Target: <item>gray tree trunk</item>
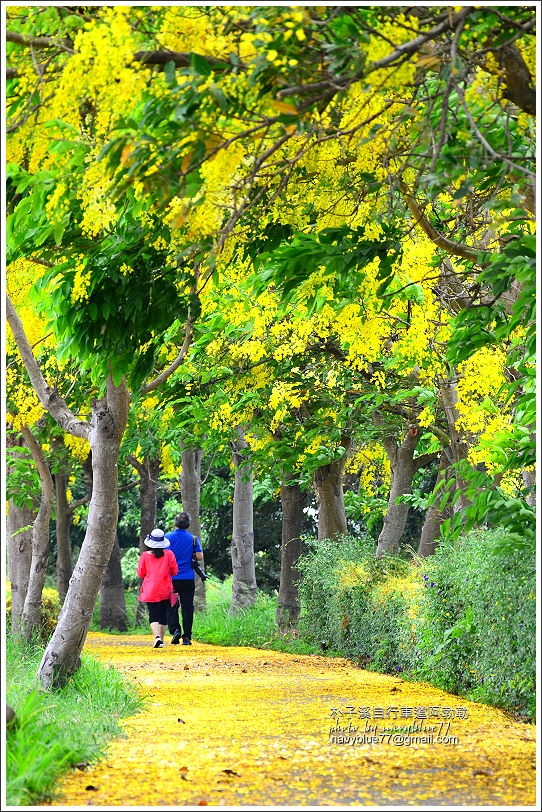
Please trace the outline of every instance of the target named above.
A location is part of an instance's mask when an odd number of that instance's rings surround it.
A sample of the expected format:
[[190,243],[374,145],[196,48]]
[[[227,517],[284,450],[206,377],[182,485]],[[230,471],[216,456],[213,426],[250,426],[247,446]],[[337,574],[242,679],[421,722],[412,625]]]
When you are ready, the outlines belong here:
[[[15,635],[23,634],[23,611],[29,582],[32,557],[32,529],[36,514],[36,510],[29,505],[20,506],[9,500],[6,524],[7,550],[7,562],[8,576],[11,586],[12,607],[11,612],[12,630]],[[21,446],[22,439],[8,433],[6,443],[7,447]]]
[[56,499],[56,513],[55,517],[56,535],[56,581],[61,605],[67,593],[72,572],[72,559],[70,535],[70,525],[72,513],[69,508],[66,494],[68,478],[64,472],[60,471],[54,475]]
[[399,543],[405,529],[407,520],[409,507],[403,503],[397,504],[397,498],[411,492],[413,478],[416,468],[414,460],[414,452],[419,439],[419,433],[417,427],[408,429],[400,446],[395,439],[389,436],[383,439],[383,444],[389,458],[391,467],[391,485],[389,499],[382,529],[377,542],[376,557],[380,557],[386,554],[397,553],[399,549]]
[[296,628],[300,612],[299,588],[298,587],[300,575],[295,567],[302,551],[302,542],[301,538],[306,500],[306,496],[297,484],[287,485],[282,483],[281,490],[282,518],[282,533],[280,578],[276,619],[281,635]]
[[56,629],[46,649],[38,671],[38,676],[44,688],[61,687],[80,666],[80,654],[84,644],[97,598],[115,541],[118,515],[118,457],[120,443],[126,426],[129,402],[129,394],[124,382],[118,387],[108,378],[106,397],[93,403],[90,430],[88,434],[92,452],[93,487],[85,536]]
[[123,631],[127,630],[127,617],[124,587],[121,566],[121,553],[117,535],[116,537],[100,591],[100,629]]
[[[132,455],[128,455],[127,459],[139,474],[140,489],[140,520],[139,549],[143,551],[143,542],[156,526],[157,518],[157,498],[158,480],[160,468],[160,461],[158,456],[151,457],[146,456],[142,462]],[[144,625],[146,617],[146,605],[137,600],[135,622],[136,627]],[[138,582],[142,584],[142,578]]]
[[229,609],[229,615],[254,604],[257,592],[254,555],[253,508],[253,491],[252,470],[246,454],[247,443],[244,438],[243,430],[238,429],[238,439],[232,444],[235,473],[232,539],[231,552],[233,575],[232,597]]
[[22,634],[26,640],[30,640],[39,633],[43,589],[47,570],[50,544],[49,531],[49,524],[54,501],[54,489],[52,477],[41,448],[28,427],[24,425],[22,432],[27,446],[31,453],[40,477],[41,489],[40,505],[33,525],[32,538],[32,556],[28,586],[23,611]]
[[[457,400],[456,379],[448,379],[439,381],[439,397],[445,413],[447,424],[450,450],[452,458],[452,465],[466,459],[468,452],[468,445],[465,441],[463,435],[456,429],[456,423],[459,416],[456,406]],[[455,490],[460,490],[460,497],[454,505],[454,512],[465,509],[469,504],[469,501],[464,494],[465,482],[460,478],[456,476],[456,481]]]
[[12,630],[15,635],[21,635],[24,627],[23,620],[23,612],[30,576],[30,571],[32,556],[32,526],[37,512],[28,506],[22,507],[16,505],[10,500],[8,508],[6,527],[8,567],[8,576],[11,586],[11,595],[12,603],[11,614]]
[[351,444],[350,438],[343,437],[342,442],[345,452],[341,458],[319,468],[313,473],[313,485],[316,494],[318,507],[318,540],[328,539],[342,535],[347,532],[347,523],[344,503],[343,472],[348,450]]
[[[190,529],[191,533],[201,539],[200,510],[201,478],[202,450],[182,446],[182,462],[180,484],[183,510],[191,515],[192,519]],[[196,574],[195,585],[194,607],[196,611],[204,611],[206,607],[206,594],[205,583]],[[200,563],[205,570],[204,558]]]
[[[431,504],[427,511],[421,533],[418,554],[421,557],[426,557],[434,554],[436,550],[440,528],[444,520],[451,515],[451,511],[448,507],[441,511],[439,510],[437,504]],[[450,465],[451,451],[447,448],[442,450],[440,458],[439,468],[435,485],[436,489],[445,477]]]
[[523,470],[522,473],[522,477],[525,487],[531,489],[526,499],[527,504],[532,507],[536,507],[536,471],[532,470]]

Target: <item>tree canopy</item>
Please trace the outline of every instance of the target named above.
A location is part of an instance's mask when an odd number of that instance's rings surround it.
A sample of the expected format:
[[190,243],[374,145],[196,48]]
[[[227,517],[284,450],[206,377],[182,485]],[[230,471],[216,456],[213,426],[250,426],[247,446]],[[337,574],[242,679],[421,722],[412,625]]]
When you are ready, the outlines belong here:
[[[83,380],[87,396],[103,395],[109,375],[117,385],[125,378],[135,398],[158,387],[194,439],[224,443],[235,425],[246,424],[252,446],[306,480],[313,468],[344,453],[345,430],[366,450],[381,432],[416,423],[424,436],[418,454],[447,444],[449,427],[439,400],[440,381],[457,382],[457,425],[469,447],[469,459],[517,493],[517,471],[534,464],[534,354],[535,6],[528,4],[475,6],[8,6],[6,39],[8,292],[32,290],[32,306],[50,330],[58,361]],[[377,412],[386,419],[378,432],[371,417]]]

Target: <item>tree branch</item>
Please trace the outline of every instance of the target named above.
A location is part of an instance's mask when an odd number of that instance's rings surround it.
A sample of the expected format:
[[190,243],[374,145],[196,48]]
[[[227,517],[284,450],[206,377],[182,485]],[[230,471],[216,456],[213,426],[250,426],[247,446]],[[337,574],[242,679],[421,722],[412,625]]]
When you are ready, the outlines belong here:
[[58,40],[52,37],[42,37],[24,36],[20,33],[8,30],[5,34],[6,41],[22,45],[26,47],[47,48],[55,47],[63,49],[74,55],[73,44],[69,39]]
[[453,255],[461,257],[480,266],[480,259],[477,251],[461,243],[453,242],[437,232],[425,216],[419,207],[417,202],[403,180],[399,177],[398,184],[403,194],[408,207],[415,221],[415,224],[420,226],[426,235],[440,248]]
[[131,454],[127,454],[126,459],[138,473],[142,476],[144,475],[145,471],[144,465],[138,461],[135,456]]
[[440,458],[440,451],[438,452],[425,453],[414,459],[414,463],[416,471],[427,466]]
[[185,332],[185,336],[183,344],[176,358],[169,367],[162,371],[153,381],[142,387],[141,392],[147,394],[157,388],[178,369],[184,360],[193,338],[193,325],[194,323],[192,319],[188,319],[186,323]]
[[55,389],[51,387],[46,383],[25,333],[23,325],[9,297],[6,294],[6,315],[23,362],[32,385],[40,402],[62,428],[69,433],[80,438],[88,439],[90,425],[86,422],[78,419]]
[[[192,57],[199,56],[211,65],[215,71],[222,71],[231,69],[232,65],[229,61],[210,56],[202,56],[192,53],[168,51],[139,51],[134,54],[133,59],[145,65],[158,66],[163,66],[172,61],[176,67],[190,67]],[[238,68],[245,69],[245,65],[239,65]]]

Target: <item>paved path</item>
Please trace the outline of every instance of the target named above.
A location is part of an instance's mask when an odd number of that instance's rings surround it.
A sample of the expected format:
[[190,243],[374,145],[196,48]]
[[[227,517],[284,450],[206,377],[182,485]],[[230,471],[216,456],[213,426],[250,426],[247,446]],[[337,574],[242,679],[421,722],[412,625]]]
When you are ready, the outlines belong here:
[[[110,743],[106,761],[70,775],[62,785],[63,796],[51,807],[176,807],[309,807],[488,806],[522,808],[535,806],[535,727],[514,722],[502,711],[464,700],[429,686],[361,670],[347,660],[286,654],[248,648],[226,648],[197,643],[190,647],[168,645],[155,651],[150,645],[150,636],[115,636],[90,633],[84,650],[121,671],[150,698],[144,711],[122,723],[127,736]],[[389,734],[386,728],[417,725],[408,733]]]

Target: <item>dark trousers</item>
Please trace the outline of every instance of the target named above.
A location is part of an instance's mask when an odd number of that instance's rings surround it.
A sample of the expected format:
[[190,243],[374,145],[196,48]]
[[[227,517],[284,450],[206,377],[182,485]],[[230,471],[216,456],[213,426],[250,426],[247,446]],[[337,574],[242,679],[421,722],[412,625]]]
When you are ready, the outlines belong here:
[[184,637],[191,639],[192,631],[194,611],[195,579],[172,579],[173,589],[180,595],[180,606],[182,618],[182,630],[179,621],[179,607],[168,607],[168,631],[173,635],[176,631],[180,631]]

